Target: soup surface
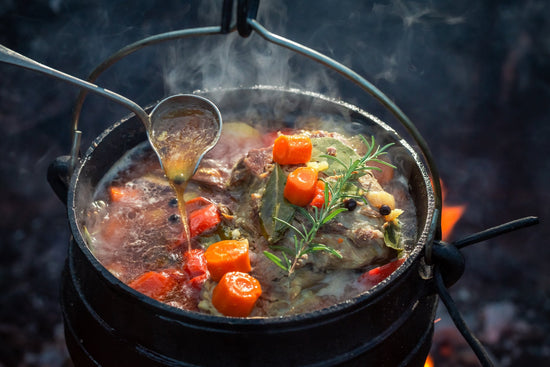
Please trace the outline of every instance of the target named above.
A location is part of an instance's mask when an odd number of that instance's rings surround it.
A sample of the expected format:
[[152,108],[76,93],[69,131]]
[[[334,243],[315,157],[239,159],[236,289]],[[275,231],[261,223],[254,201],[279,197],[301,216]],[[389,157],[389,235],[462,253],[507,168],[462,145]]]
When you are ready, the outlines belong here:
[[207,154],[186,188],[184,199],[192,241],[190,247],[185,242],[176,197],[155,154],[147,142],[137,146],[118,161],[98,185],[85,219],[85,237],[92,252],[109,271],[127,285],[159,301],[178,308],[216,315],[244,317],[273,317],[317,310],[347,300],[373,287],[402,264],[416,237],[416,215],[404,174],[394,166],[393,147],[382,147],[369,135],[347,135],[340,132],[314,129],[288,129],[274,123],[260,126],[242,122],[226,122],[218,144]]

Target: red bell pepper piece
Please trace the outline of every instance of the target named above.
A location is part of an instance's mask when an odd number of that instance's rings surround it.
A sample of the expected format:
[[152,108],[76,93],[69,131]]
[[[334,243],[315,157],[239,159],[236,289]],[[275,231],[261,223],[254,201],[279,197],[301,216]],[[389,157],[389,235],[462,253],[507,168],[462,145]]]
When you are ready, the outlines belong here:
[[199,197],[186,202],[186,207],[188,218],[190,233],[191,237],[195,237],[207,231],[214,229],[221,222],[221,218],[217,205],[202,197]]
[[[315,194],[312,200],[309,205],[317,207],[320,210],[325,203],[325,184],[323,181],[319,180],[316,185],[316,189]],[[329,191],[329,201],[331,197],[330,192]]]
[[148,296],[157,300],[160,300],[166,296],[178,283],[176,279],[166,272],[160,272],[150,271],[143,274],[128,284],[132,288]]
[[367,286],[372,287],[382,281],[394,272],[406,259],[398,259],[379,267],[374,268],[362,274],[359,278],[359,282]]
[[200,249],[193,249],[184,253],[184,264],[183,269],[189,276],[191,278],[202,275],[208,272],[206,260],[204,255],[204,251]]
[[199,290],[201,289],[205,281],[209,278],[209,274],[206,260],[204,255],[204,251],[200,249],[193,249],[184,253],[184,264],[183,269],[185,273],[190,277],[188,284],[192,287]]

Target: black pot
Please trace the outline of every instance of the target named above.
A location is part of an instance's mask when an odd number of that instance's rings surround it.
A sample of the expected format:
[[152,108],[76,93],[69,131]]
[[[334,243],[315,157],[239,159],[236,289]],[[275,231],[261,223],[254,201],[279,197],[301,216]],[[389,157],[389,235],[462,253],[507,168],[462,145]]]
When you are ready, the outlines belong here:
[[[257,118],[267,121],[288,121],[290,126],[297,116],[333,116],[346,122],[352,130],[357,122],[367,125],[375,131],[378,142],[394,141],[401,154],[400,162],[408,166],[410,188],[418,213],[418,239],[404,265],[376,287],[353,299],[322,310],[288,317],[253,319],[220,317],[179,310],[163,304],[134,291],[110,274],[93,256],[84,241],[80,216],[90,201],[93,189],[109,168],[129,149],[147,139],[142,123],[135,117],[126,118],[110,127],[94,141],[72,174],[68,188],[68,214],[72,236],[62,282],[62,307],[67,345],[76,366],[366,366],[423,366],[431,344],[437,298],[423,259],[425,248],[433,239],[432,221],[434,209],[434,200],[429,178],[423,165],[411,148],[391,128],[359,108],[315,94],[266,87],[200,93],[218,104],[225,120]],[[62,170],[64,159],[59,159],[52,177]]]

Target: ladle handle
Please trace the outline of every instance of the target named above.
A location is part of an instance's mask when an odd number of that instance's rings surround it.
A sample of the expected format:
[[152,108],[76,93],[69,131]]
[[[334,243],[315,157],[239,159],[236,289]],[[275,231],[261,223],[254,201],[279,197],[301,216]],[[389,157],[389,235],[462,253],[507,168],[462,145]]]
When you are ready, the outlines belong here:
[[0,44],[0,62],[10,64],[31,70],[36,71],[72,84],[103,96],[127,108],[138,116],[143,122],[148,129],[149,126],[149,117],[145,111],[138,105],[132,101],[116,93],[57,70],[42,64],[18,53]]

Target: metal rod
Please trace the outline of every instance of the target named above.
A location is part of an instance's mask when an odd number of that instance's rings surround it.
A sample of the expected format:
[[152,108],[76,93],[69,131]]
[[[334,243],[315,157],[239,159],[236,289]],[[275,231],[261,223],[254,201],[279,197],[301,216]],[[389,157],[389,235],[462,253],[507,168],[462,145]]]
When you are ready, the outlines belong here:
[[138,105],[132,101],[116,93],[70,75],[42,64],[18,53],[0,44],[0,62],[6,63],[21,67],[44,74],[80,87],[92,92],[103,96],[127,108],[138,116],[147,127],[149,122],[149,117],[145,111]]
[[497,236],[513,231],[530,226],[535,225],[539,223],[538,217],[530,216],[505,223],[468,236],[462,239],[456,241],[451,244],[460,249],[473,244],[496,237]]
[[452,298],[446,288],[438,265],[436,265],[434,275],[439,296],[445,305],[455,325],[465,339],[476,355],[483,367],[493,367],[494,365],[485,349],[481,343],[472,333],[465,322]]

